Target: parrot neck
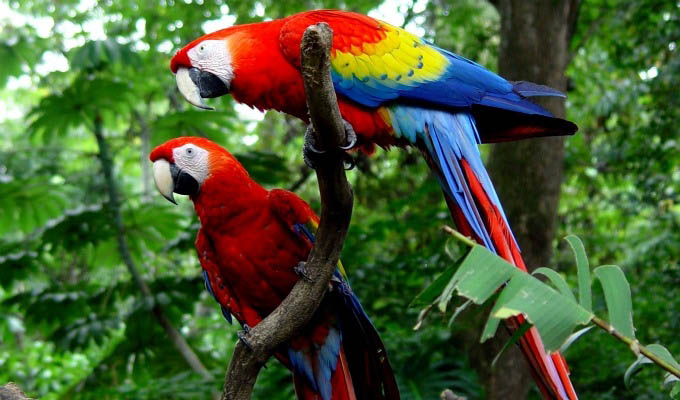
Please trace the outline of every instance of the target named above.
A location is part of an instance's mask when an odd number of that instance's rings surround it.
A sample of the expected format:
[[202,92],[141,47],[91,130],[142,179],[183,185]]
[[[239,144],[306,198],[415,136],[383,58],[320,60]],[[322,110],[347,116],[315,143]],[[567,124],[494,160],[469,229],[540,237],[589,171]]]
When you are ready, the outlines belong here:
[[293,115],[306,121],[307,117],[306,103],[302,79],[299,70],[289,62],[282,52],[279,36],[282,27],[288,19],[281,19],[272,21],[248,25],[246,29],[238,31],[230,41],[230,47],[233,59],[234,77],[232,81],[230,91],[235,100],[263,111],[273,109]]
[[202,227],[208,230],[219,227],[220,232],[225,233],[240,229],[269,206],[267,192],[268,191],[252,180],[244,170],[242,174],[226,173],[217,174],[213,173],[202,185],[199,193],[192,197],[193,202]]

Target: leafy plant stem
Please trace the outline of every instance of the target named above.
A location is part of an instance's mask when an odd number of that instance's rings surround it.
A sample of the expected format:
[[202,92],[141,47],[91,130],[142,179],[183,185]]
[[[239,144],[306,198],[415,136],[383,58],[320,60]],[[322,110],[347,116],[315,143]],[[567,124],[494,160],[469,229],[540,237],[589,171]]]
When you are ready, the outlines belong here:
[[680,378],[680,370],[676,368],[672,365],[659,357],[646,347],[642,345],[636,340],[623,335],[614,329],[610,324],[594,315],[591,320],[595,325],[604,330],[615,338],[627,344],[633,353],[637,354],[640,353],[646,357],[651,361],[671,374],[679,378]]
[[464,236],[463,234],[447,225],[445,225],[441,227],[443,231],[449,234],[462,242],[471,247],[475,246],[477,243],[468,237]]

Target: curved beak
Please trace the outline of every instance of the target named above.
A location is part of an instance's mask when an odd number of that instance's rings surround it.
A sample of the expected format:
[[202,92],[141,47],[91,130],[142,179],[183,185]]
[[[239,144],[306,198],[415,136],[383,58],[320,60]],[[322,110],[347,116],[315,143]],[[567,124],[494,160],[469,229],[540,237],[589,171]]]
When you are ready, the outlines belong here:
[[218,97],[229,93],[229,87],[219,77],[212,73],[193,67],[189,68],[183,67],[177,68],[176,77],[177,87],[182,95],[190,104],[203,109],[214,110],[214,108],[206,105],[203,99]]
[[170,163],[164,159],[159,159],[153,163],[153,176],[156,187],[160,194],[172,203],[177,204],[174,198],[173,191],[174,193],[174,181],[171,174]]
[[194,195],[198,193],[200,186],[197,180],[189,174],[177,167],[174,163],[170,163],[164,159],[159,159],[153,163],[153,175],[156,186],[161,195],[171,202],[177,204],[174,198],[174,193],[186,195]]

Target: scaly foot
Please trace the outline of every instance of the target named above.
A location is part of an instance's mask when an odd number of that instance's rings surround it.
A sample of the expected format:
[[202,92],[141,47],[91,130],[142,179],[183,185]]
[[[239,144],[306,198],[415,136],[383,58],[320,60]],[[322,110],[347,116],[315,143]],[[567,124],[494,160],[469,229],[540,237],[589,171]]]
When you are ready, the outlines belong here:
[[[310,123],[306,129],[303,150],[303,156],[304,162],[311,168],[315,170],[321,160],[322,155],[328,151],[321,151],[317,149],[312,125]],[[345,169],[348,170],[354,168],[355,164],[354,159],[345,152],[351,149],[355,146],[357,139],[356,134],[351,124],[343,119],[343,121],[346,137],[346,144],[338,148],[343,151],[344,155]]]

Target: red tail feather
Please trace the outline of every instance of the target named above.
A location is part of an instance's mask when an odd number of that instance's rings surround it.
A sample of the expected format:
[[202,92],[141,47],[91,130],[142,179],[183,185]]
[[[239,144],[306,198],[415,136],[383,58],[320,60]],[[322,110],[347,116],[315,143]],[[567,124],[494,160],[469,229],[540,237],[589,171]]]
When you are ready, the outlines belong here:
[[[559,352],[551,356],[547,354],[536,329],[532,327],[520,340],[520,346],[531,367],[531,371],[544,398],[565,398],[571,400],[578,398],[568,376],[569,372],[564,359]],[[463,159],[461,165],[464,172],[469,186],[498,254],[522,270],[527,271],[519,250],[500,211],[491,201],[467,161]],[[447,199],[448,204],[458,228],[462,233],[474,237],[477,241],[481,242],[476,236],[457,205]],[[506,320],[506,325],[512,330],[517,330],[526,319],[522,316]]]
[[[341,347],[336,368],[332,375],[331,380],[333,390],[332,395],[332,400],[357,400],[354,389],[347,359],[343,348]],[[298,400],[322,400],[321,395],[315,391],[306,383],[306,379],[302,376],[294,374],[294,382]]]

